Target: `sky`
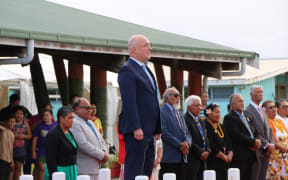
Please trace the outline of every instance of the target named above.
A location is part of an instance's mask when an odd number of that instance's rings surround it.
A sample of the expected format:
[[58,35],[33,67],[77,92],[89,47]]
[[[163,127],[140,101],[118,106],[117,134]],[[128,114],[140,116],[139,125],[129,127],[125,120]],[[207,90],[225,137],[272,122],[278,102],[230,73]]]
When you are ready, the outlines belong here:
[[260,54],[260,59],[283,58],[288,58],[288,0],[193,0],[147,0],[143,1],[131,0],[73,0],[49,0],[49,1],[98,14],[150,27],[169,32],[183,35],[197,39],[208,41],[242,50],[252,51]]

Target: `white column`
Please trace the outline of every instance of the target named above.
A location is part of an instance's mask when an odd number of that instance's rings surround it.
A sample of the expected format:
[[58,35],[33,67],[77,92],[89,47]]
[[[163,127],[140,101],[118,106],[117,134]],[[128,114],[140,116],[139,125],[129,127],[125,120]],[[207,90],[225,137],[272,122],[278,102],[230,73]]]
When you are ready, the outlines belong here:
[[103,168],[99,170],[99,178],[97,179],[102,180],[111,180],[111,173],[110,169],[106,168]]
[[213,170],[206,170],[202,173],[205,174],[203,176],[203,180],[216,180],[216,172]]
[[33,176],[31,175],[21,175],[20,178],[20,180],[33,180]]
[[150,179],[146,176],[137,176],[136,175],[135,180],[148,180]]
[[174,173],[165,173],[163,176],[163,180],[176,180],[176,174]]
[[54,172],[52,175],[52,180],[65,180],[65,173],[63,172]]
[[228,180],[240,180],[240,169],[236,168],[229,168],[228,171]]
[[[77,180],[90,180],[90,176],[88,175],[79,175],[78,177],[77,175]],[[101,180],[100,178],[99,180]]]

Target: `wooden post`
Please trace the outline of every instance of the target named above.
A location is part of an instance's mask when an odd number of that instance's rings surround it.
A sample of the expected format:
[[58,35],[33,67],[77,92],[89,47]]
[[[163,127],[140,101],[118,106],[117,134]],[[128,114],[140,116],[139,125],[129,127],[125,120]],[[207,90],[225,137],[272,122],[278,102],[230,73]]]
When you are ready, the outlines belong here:
[[54,68],[56,76],[58,87],[59,92],[61,97],[62,105],[64,106],[68,104],[69,97],[68,96],[68,88],[67,90],[68,84],[68,79],[66,73],[66,71],[63,58],[57,57],[58,56],[53,56],[52,58],[53,60]]
[[97,118],[98,116],[101,120],[103,128],[103,137],[106,138],[107,136],[107,75],[105,70],[90,66],[90,91],[91,89],[90,98],[91,104],[95,104],[97,108]]
[[157,63],[154,63],[154,66],[157,80],[158,84],[158,87],[160,92],[161,98],[162,96],[163,95],[165,90],[167,89],[167,85],[163,69],[162,65]]
[[197,74],[190,71],[188,77],[188,95],[195,95],[200,96],[202,84],[201,74]]
[[184,91],[183,90],[184,81],[183,76],[183,70],[175,69],[176,68],[171,68],[171,86],[174,86],[179,92],[182,96],[180,106],[181,104],[181,109],[183,110]]
[[68,66],[68,70],[69,92],[69,97],[73,95],[76,95],[80,97],[83,97],[83,65],[81,64],[75,64],[69,61]]
[[50,103],[50,102],[44,76],[41,65],[40,63],[38,54],[35,54],[35,55],[31,63],[30,64],[30,70],[32,81],[35,97],[37,105],[38,112],[40,113],[44,104],[46,104]]

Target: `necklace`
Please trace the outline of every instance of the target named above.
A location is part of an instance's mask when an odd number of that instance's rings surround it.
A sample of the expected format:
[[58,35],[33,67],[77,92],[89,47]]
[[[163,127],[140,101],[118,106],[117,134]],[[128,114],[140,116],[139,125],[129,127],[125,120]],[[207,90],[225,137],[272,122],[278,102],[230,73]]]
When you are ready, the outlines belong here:
[[[216,133],[217,133],[220,138],[224,138],[224,134],[222,129],[219,123],[218,123],[216,127],[214,125],[209,119],[208,121],[214,129]],[[218,125],[218,127],[220,131],[218,131],[217,127]]]
[[282,134],[284,131],[284,127],[282,126],[281,125],[276,118],[275,120],[269,119],[272,124],[280,131],[281,131]]

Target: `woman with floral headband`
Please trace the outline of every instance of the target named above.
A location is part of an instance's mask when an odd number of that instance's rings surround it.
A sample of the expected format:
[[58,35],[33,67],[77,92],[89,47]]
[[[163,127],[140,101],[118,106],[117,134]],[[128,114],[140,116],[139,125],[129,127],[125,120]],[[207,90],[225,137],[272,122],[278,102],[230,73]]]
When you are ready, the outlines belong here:
[[216,174],[217,178],[215,179],[227,179],[227,170],[231,161],[232,161],[233,156],[232,145],[231,140],[224,128],[220,123],[220,106],[214,103],[212,103],[207,106],[205,111],[204,113],[207,118],[205,122],[206,127],[207,131],[207,136],[209,140],[211,151],[209,158],[208,156],[207,169],[212,169],[216,171]]
[[277,108],[273,102],[273,101],[270,100],[266,101],[261,105],[266,112],[269,119],[269,123],[272,130],[276,150],[273,151],[270,158],[269,166],[267,175],[269,180],[278,180],[282,179],[284,180],[288,179],[288,160],[287,156],[288,146],[287,147],[288,141],[288,132],[286,128],[285,129],[285,124],[279,119],[276,118],[277,110]]

